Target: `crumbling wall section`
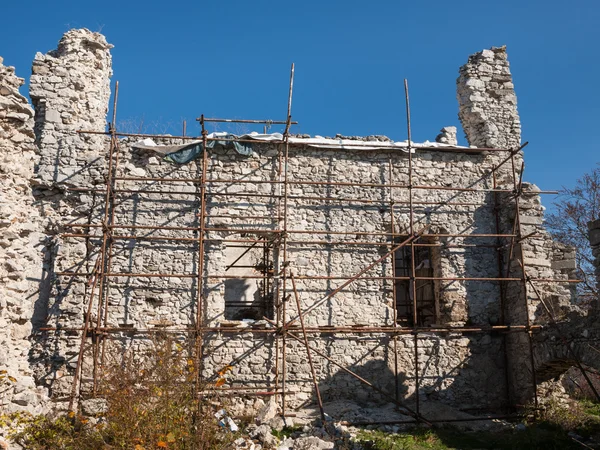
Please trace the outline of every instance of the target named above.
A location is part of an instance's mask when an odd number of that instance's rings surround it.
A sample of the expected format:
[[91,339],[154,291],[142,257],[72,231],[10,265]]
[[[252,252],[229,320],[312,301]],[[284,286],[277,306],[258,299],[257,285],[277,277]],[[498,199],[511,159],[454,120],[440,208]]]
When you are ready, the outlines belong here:
[[470,145],[483,148],[516,148],[520,145],[521,137],[521,126],[517,108],[517,102],[506,52],[506,46],[481,51],[470,56],[467,63],[460,68],[457,84],[457,96],[459,104],[459,115],[467,140]]
[[[108,143],[105,135],[79,134],[79,130],[105,132],[110,92],[111,60],[110,47],[103,35],[84,29],[73,29],[64,34],[56,49],[45,54],[37,53],[33,62],[30,90],[30,94],[35,110],[35,137],[39,152],[39,162],[36,169],[34,194],[44,216],[45,231],[49,239],[46,250],[49,282],[44,285],[38,301],[40,310],[45,316],[45,327],[81,327],[84,307],[90,288],[87,283],[74,283],[69,278],[55,276],[57,272],[73,270],[73,259],[84,261],[77,269],[83,272],[92,273],[99,252],[83,240],[70,242],[59,234],[70,231],[65,224],[98,220],[101,216]],[[36,370],[38,379],[53,390],[53,396],[64,396],[70,387],[70,373],[65,367],[74,366],[79,346],[77,334],[69,333],[50,338],[50,333],[42,333],[32,357],[39,362]]]
[[[521,142],[521,129],[514,90],[505,47],[494,48],[476,53],[469,57],[467,64],[461,67],[457,81],[457,96],[459,103],[459,115],[467,140],[472,146],[515,150],[513,158],[508,160],[509,152],[498,152],[495,158],[497,186],[513,193],[498,195],[499,232],[509,235],[516,234],[514,238],[505,239],[502,268],[503,276],[513,278],[503,286],[505,324],[522,325],[549,323],[549,317],[538,295],[538,293],[557,317],[565,317],[573,308],[574,286],[568,283],[533,282],[528,279],[568,280],[573,277],[576,266],[574,249],[554,241],[543,226],[544,212],[539,188],[526,182],[520,184],[523,168],[523,150],[517,151]],[[529,337],[524,332],[508,335],[506,342],[509,358],[513,402],[519,403],[533,396],[533,383]]]
[[104,136],[78,134],[77,130],[105,131],[110,91],[110,78],[112,74],[110,49],[112,45],[108,44],[104,36],[85,29],[75,29],[67,32],[59,42],[57,49],[44,54],[38,52],[34,58],[30,83],[30,94],[35,110],[35,128],[37,144],[40,149],[40,160],[36,178],[39,183],[45,187],[88,186],[102,183],[102,165],[104,161],[106,144]]
[[25,410],[42,413],[46,390],[36,388],[32,371],[29,364],[30,338],[35,303],[42,278],[42,251],[45,238],[40,225],[40,215],[34,204],[30,182],[37,157],[34,144],[33,121],[34,112],[26,99],[19,91],[25,80],[16,76],[14,67],[4,66],[0,57],[0,411],[7,412]]

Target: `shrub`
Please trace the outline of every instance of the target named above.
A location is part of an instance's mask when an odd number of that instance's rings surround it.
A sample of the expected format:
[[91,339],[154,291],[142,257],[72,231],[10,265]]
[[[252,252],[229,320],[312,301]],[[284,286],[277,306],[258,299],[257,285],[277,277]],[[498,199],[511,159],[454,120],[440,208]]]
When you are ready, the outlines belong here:
[[[169,336],[155,339],[150,350],[141,355],[129,352],[108,366],[100,384],[100,391],[107,403],[107,410],[100,417],[89,419],[73,413],[52,420],[46,417],[22,416],[19,422],[21,430],[13,434],[12,439],[31,450],[61,449],[69,450],[124,449],[144,450],[157,449],[188,450],[216,450],[230,448],[233,441],[237,436],[219,425],[215,416],[216,411],[224,407],[213,387],[222,385],[229,368],[225,368],[214,383],[198,382],[199,370],[194,359],[187,356],[181,345]],[[209,395],[198,395],[207,391]]]

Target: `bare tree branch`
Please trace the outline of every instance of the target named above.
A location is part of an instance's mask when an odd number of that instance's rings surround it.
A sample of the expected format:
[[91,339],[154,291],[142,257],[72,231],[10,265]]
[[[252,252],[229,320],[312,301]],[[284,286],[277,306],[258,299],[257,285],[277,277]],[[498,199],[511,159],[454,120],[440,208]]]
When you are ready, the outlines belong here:
[[584,281],[578,285],[578,295],[584,302],[598,296],[598,291],[594,272],[593,257],[588,238],[588,222],[600,218],[600,168],[597,167],[577,180],[573,188],[563,188],[558,199],[554,204],[556,209],[554,213],[548,215],[546,219],[546,226],[554,238],[565,244],[575,247],[577,253],[576,258],[578,276]]

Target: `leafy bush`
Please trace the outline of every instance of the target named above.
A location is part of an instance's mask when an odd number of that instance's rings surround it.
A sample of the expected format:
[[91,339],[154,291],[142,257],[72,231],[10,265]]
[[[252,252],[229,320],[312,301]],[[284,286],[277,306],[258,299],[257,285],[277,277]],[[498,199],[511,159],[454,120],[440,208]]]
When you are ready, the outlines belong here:
[[[43,416],[36,417],[25,415],[14,417],[18,431],[13,433],[12,439],[30,450],[62,449],[67,450],[125,449],[144,450],[156,449],[189,450],[210,450],[228,449],[237,436],[219,425],[214,414],[223,406],[213,387],[224,385],[229,366],[221,371],[215,383],[198,382],[198,369],[194,358],[186,357],[182,347],[171,338],[164,337],[155,341],[151,350],[142,355],[126,354],[121,360],[110,365],[101,382],[101,392],[107,403],[107,410],[99,417],[90,419],[74,413],[61,416],[53,420]],[[209,395],[198,395],[207,391]]]

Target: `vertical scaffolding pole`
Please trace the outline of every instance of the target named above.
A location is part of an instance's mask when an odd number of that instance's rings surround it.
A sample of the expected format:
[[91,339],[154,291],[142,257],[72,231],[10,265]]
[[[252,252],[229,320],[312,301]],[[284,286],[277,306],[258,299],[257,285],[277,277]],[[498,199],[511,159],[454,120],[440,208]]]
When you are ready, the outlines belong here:
[[[389,161],[389,173],[390,215],[390,221],[392,245],[393,246],[396,240],[395,229],[395,224],[393,186],[393,163],[391,155]],[[396,400],[399,400],[399,380],[398,376],[399,372],[398,361],[398,351],[397,334],[393,334],[393,350],[394,370],[395,396]],[[393,279],[392,282],[392,296],[393,318],[393,324],[394,328],[398,328],[397,311],[397,285],[397,280]],[[391,253],[392,271],[393,277],[396,277],[396,257],[395,252]]]
[[[411,265],[410,282],[412,294],[413,320],[414,347],[415,367],[415,390],[416,412],[418,417],[420,414],[420,403],[419,392],[420,386],[418,361],[418,332],[417,328],[418,322],[417,293],[416,286],[415,253],[414,240],[410,240],[411,258]],[[409,179],[408,187],[409,199],[409,231],[411,236],[414,236],[414,222],[413,199],[413,169],[412,146],[411,121],[410,112],[410,105],[408,83],[407,79],[404,79],[404,84],[406,111],[408,142],[409,169],[408,173]]]
[[524,169],[524,163],[522,164],[518,184],[517,179],[515,160],[515,152],[511,152],[511,163],[513,184],[514,188],[515,204],[515,223],[520,255],[522,276],[521,279],[521,286],[524,298],[528,342],[532,382],[534,393],[534,404],[536,409],[538,406],[537,383],[535,368],[531,322],[529,312],[529,303],[527,283],[528,276],[526,270],[526,266],[524,257],[523,242],[523,234],[520,219],[520,197],[522,193],[522,180]]
[[85,320],[83,329],[75,372],[72,386],[70,396],[68,410],[74,412],[74,405],[76,401],[78,402],[80,393],[79,384],[79,380],[81,375],[84,352],[85,352],[85,343],[88,335],[92,309],[94,300],[94,293],[96,289],[97,283],[99,277],[98,270],[100,267],[100,258],[98,258],[94,267],[92,276],[94,277],[87,283],[91,287],[90,296],[84,320]]
[[102,326],[106,324],[108,305],[108,277],[105,275],[111,271],[112,259],[112,250],[114,242],[112,235],[112,228],[115,224],[114,218],[116,179],[116,172],[118,168],[118,140],[116,126],[116,119],[119,89],[119,82],[115,82],[115,93],[113,101],[113,109],[112,120],[110,128],[110,142],[108,171],[106,179],[106,187],[104,217],[102,226],[103,232],[103,243],[101,249],[101,257],[97,315],[94,337],[93,385],[93,396],[97,395],[98,375],[98,368],[100,349],[100,338],[103,342],[102,347],[102,355],[101,366],[104,361],[104,347],[105,349],[104,337],[100,335],[99,330]]
[[[288,261],[287,258],[287,235],[288,213],[288,169],[289,147],[289,131],[291,123],[291,112],[293,91],[294,71],[294,63],[292,63],[290,73],[289,92],[288,99],[286,125],[283,137],[283,149],[284,153],[283,158],[283,219],[281,236],[282,254],[282,294],[282,316],[284,323],[286,319],[286,304],[289,297],[286,290]],[[282,415],[285,416],[286,412],[286,396],[287,368],[286,362],[287,344],[287,331],[284,326],[282,329]]]
[[[501,232],[500,219],[499,215],[500,204],[497,191],[498,187],[497,180],[496,171],[492,171],[494,207],[495,223],[495,233],[499,235]],[[506,335],[502,335],[503,356],[505,383],[505,392],[507,404],[509,406],[511,402],[510,391],[510,383],[508,367],[508,357],[507,350]],[[505,282],[501,281],[499,284],[500,294],[500,325],[505,325],[505,311],[506,289]],[[502,253],[502,239],[498,236],[495,243],[497,244],[496,253],[498,269],[498,278],[503,278],[503,267],[504,265]],[[508,278],[509,274],[506,275]]]
[[208,134],[205,126],[204,115],[202,115],[200,119],[202,138],[202,165],[200,181],[200,211],[198,229],[198,270],[196,276],[196,285],[197,289],[196,298],[196,329],[195,333],[196,343],[195,353],[197,374],[196,383],[196,393],[198,390],[202,375],[203,338],[204,306],[204,286],[203,282],[204,270],[204,259],[206,209],[207,168],[208,164],[207,138]]
[[[113,115],[112,119],[115,151],[114,184],[114,192],[117,192],[116,184],[117,184],[120,154],[120,149],[116,126],[117,111],[119,88],[119,83],[116,82],[115,96],[113,106]],[[107,284],[105,290],[103,325],[106,328],[108,321],[109,284]],[[102,347],[100,361],[100,366],[102,372],[105,366],[106,344],[107,335],[102,334]],[[107,272],[110,273],[112,269],[113,242],[110,243],[108,257]],[[111,217],[110,226],[113,227],[116,225],[115,218],[115,199],[113,194],[113,203],[111,206]]]

